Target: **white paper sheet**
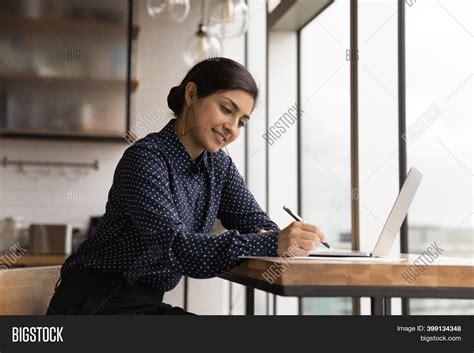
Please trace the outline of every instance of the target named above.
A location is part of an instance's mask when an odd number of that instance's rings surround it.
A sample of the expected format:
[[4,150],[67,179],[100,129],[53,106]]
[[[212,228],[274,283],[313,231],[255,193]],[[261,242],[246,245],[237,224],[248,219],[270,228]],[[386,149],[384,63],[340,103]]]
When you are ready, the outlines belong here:
[[[382,258],[360,257],[286,257],[284,261],[304,260],[308,260],[324,262],[334,261],[343,262],[361,262],[374,263],[385,262],[392,263],[403,262],[407,260],[403,258]],[[241,256],[238,258],[247,259],[280,259],[277,257],[272,257],[250,256]]]

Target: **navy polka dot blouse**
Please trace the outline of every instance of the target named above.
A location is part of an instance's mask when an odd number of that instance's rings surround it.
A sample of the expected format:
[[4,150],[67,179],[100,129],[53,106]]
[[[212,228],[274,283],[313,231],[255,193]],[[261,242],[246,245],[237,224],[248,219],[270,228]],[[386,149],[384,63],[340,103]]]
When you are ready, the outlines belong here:
[[[213,154],[205,150],[194,162],[179,140],[172,119],[160,132],[150,134],[139,140],[125,151],[116,169],[106,205],[106,211],[92,237],[83,242],[75,253],[68,258],[61,269],[62,273],[75,269],[90,268],[106,272],[121,272],[129,279],[167,292],[176,286],[183,275],[199,278],[214,277],[241,263],[239,256],[276,256],[278,227],[259,206],[230,157],[221,150]],[[211,230],[217,217],[228,231],[220,234],[211,234]],[[267,233],[259,233],[259,229],[266,229]]]

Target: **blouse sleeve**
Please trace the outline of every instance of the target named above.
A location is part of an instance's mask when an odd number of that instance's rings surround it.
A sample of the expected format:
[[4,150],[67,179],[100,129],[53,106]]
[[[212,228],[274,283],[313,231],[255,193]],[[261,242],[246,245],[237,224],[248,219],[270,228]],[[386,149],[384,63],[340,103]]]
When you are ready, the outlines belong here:
[[257,233],[261,228],[269,231],[280,232],[279,228],[261,208],[250,191],[248,189],[243,178],[233,162],[231,161],[222,192],[219,208],[217,216],[221,221],[224,227],[228,229],[235,229],[244,234],[248,234]]
[[[146,247],[141,259],[136,260],[159,264],[181,274],[197,278],[207,278],[214,277],[236,266],[240,261],[239,256],[276,256],[278,228],[252,202],[252,212],[246,214],[252,219],[247,221],[230,215],[230,209],[236,201],[232,201],[234,183],[229,183],[224,192],[224,200],[221,214],[226,225],[237,225],[240,230],[232,229],[220,234],[190,232],[180,218],[169,187],[169,181],[165,158],[145,146],[134,145],[125,152],[117,169],[117,181],[121,199],[123,212],[131,223],[135,232],[140,236]],[[257,225],[272,227],[275,230],[262,234],[256,233]],[[239,215],[245,216],[242,210]]]

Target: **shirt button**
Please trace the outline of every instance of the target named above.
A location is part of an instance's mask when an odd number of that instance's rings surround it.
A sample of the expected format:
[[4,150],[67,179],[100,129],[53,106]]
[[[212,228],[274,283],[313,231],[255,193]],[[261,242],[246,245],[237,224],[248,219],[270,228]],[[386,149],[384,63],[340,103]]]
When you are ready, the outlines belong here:
[[194,179],[196,180],[200,177],[197,175],[198,174],[194,175]]

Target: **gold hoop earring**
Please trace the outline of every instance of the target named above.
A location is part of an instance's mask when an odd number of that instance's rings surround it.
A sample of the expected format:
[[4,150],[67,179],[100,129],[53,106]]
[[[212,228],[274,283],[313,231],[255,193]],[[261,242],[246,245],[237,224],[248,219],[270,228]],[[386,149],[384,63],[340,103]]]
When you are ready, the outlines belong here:
[[197,120],[196,120],[192,106],[191,104],[189,107],[192,112],[194,117],[195,125],[189,130],[185,132],[186,127],[186,123],[188,119],[189,112],[189,108],[188,111],[186,114],[182,131],[182,133],[181,137],[182,137],[187,134],[195,128],[197,127]]

